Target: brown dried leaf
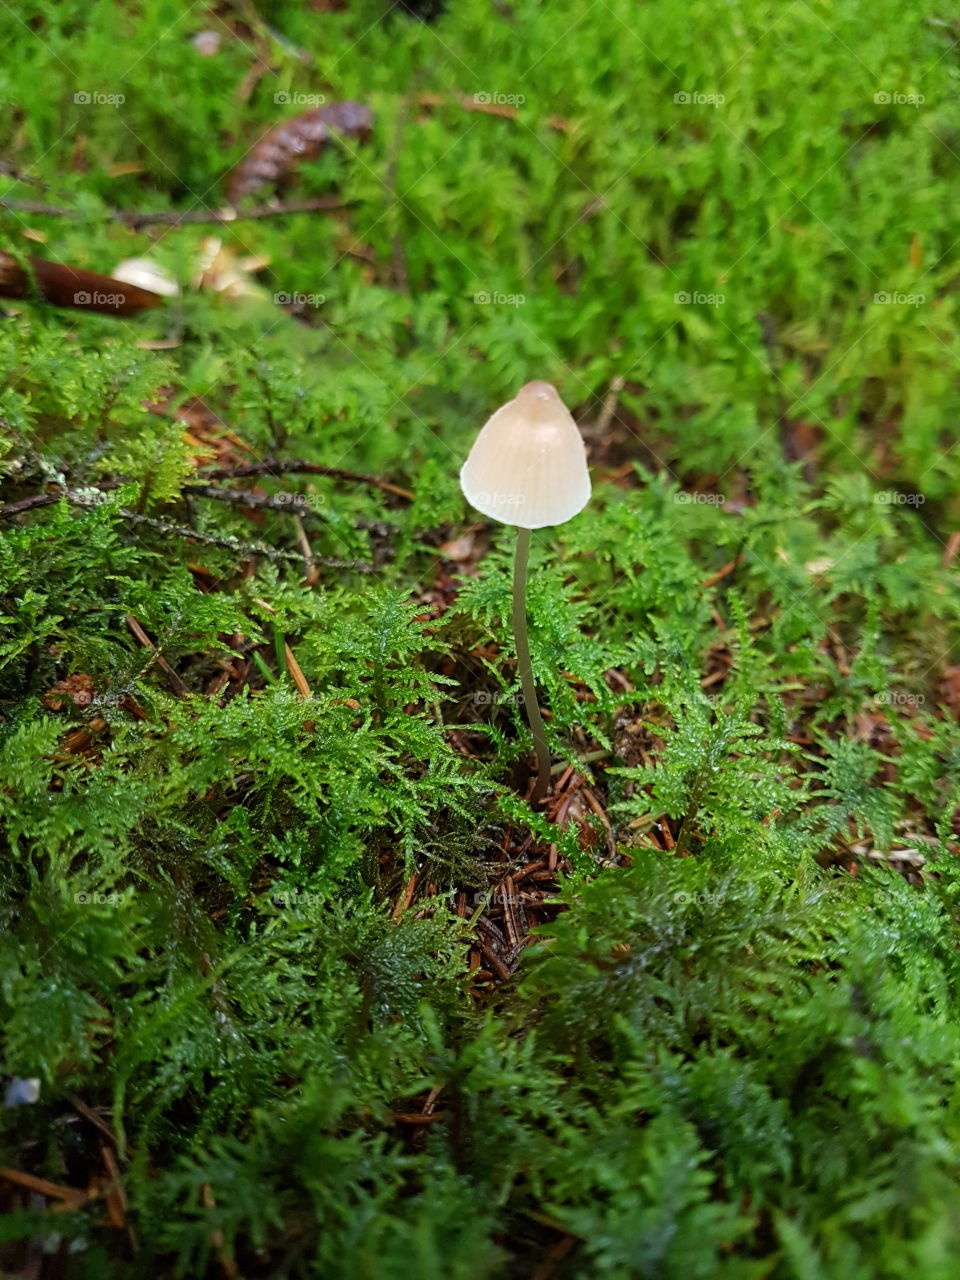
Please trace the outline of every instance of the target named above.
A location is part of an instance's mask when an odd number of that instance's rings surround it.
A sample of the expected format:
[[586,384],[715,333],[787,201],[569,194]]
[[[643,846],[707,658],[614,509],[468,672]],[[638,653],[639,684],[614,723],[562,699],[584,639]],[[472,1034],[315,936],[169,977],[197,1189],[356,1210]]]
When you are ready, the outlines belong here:
[[164,299],[148,290],[84,269],[33,257],[28,259],[29,270],[10,254],[0,251],[0,297],[32,300],[35,296],[54,306],[90,311],[120,317],[161,306]]
[[281,123],[266,133],[235,168],[229,178],[228,197],[233,205],[265,184],[276,183],[289,176],[300,161],[316,159],[333,134],[353,135],[362,141],[372,128],[373,114],[364,104],[349,99],[311,109]]

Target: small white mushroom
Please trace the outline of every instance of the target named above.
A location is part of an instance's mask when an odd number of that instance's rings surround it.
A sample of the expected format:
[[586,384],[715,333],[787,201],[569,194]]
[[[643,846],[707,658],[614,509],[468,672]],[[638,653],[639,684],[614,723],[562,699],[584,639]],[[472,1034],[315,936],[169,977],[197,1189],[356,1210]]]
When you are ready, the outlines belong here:
[[586,507],[591,491],[583,441],[576,423],[552,384],[535,380],[522,387],[515,397],[493,413],[481,430],[460,473],[461,488],[470,503],[487,517],[528,530],[566,522]]
[[158,264],[147,258],[131,258],[121,261],[112,272],[112,278],[147,290],[156,294],[172,297],[180,296],[180,288],[174,277]]
[[583,441],[578,427],[552,384],[535,380],[522,387],[515,397],[492,415],[481,430],[460,473],[461,488],[469,503],[490,518],[518,526],[513,583],[513,622],[519,674],[527,716],[536,749],[538,769],[530,803],[537,804],[549,790],[550,758],[544,723],[538,703],[529,650],[525,601],[531,530],[566,522],[586,507],[591,491]]

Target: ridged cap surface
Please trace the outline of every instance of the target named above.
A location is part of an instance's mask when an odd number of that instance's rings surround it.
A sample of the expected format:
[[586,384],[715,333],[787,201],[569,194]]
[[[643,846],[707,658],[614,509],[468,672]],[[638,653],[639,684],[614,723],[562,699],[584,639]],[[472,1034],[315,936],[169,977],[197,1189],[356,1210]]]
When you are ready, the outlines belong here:
[[483,426],[460,473],[461,488],[468,501],[483,514],[497,521],[531,529],[564,523],[580,512],[590,499],[591,489],[583,440],[574,419],[551,384],[535,381],[523,386],[514,398],[497,410]]

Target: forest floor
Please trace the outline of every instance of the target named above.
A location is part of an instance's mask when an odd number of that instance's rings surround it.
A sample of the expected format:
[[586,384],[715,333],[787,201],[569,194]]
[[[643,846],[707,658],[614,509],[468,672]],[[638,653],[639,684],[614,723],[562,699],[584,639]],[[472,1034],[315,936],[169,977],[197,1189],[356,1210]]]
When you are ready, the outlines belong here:
[[[953,1280],[960,1243],[960,873],[960,479],[956,230],[960,16],[877,4],[455,1],[428,22],[374,1],[196,5],[26,0],[0,21],[5,105],[0,131],[0,921],[0,1273],[23,1280],[141,1276],[723,1280]],[[535,532],[528,604],[534,664],[554,765],[546,802],[530,805],[533,761],[510,622],[512,532],[467,507],[457,473],[484,419],[531,378],[554,382],[586,440],[594,497],[572,522]],[[156,307],[116,279],[134,257],[177,288]]]

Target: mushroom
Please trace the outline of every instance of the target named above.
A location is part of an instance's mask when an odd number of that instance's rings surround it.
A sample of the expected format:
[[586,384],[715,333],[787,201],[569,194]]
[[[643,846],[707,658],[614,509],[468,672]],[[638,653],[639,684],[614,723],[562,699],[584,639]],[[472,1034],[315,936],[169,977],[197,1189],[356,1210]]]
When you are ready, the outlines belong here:
[[519,671],[527,717],[536,747],[538,773],[530,803],[537,804],[547,792],[550,774],[550,759],[544,725],[537,700],[527,636],[526,586],[531,530],[567,522],[587,505],[591,492],[583,440],[574,419],[551,384],[535,380],[522,387],[515,396],[492,415],[481,430],[460,473],[461,488],[470,505],[494,520],[517,526],[513,589],[513,623]]
[[112,273],[113,279],[136,286],[162,296],[177,297],[182,292],[175,278],[162,267],[148,258],[137,257],[126,259],[119,263]]

